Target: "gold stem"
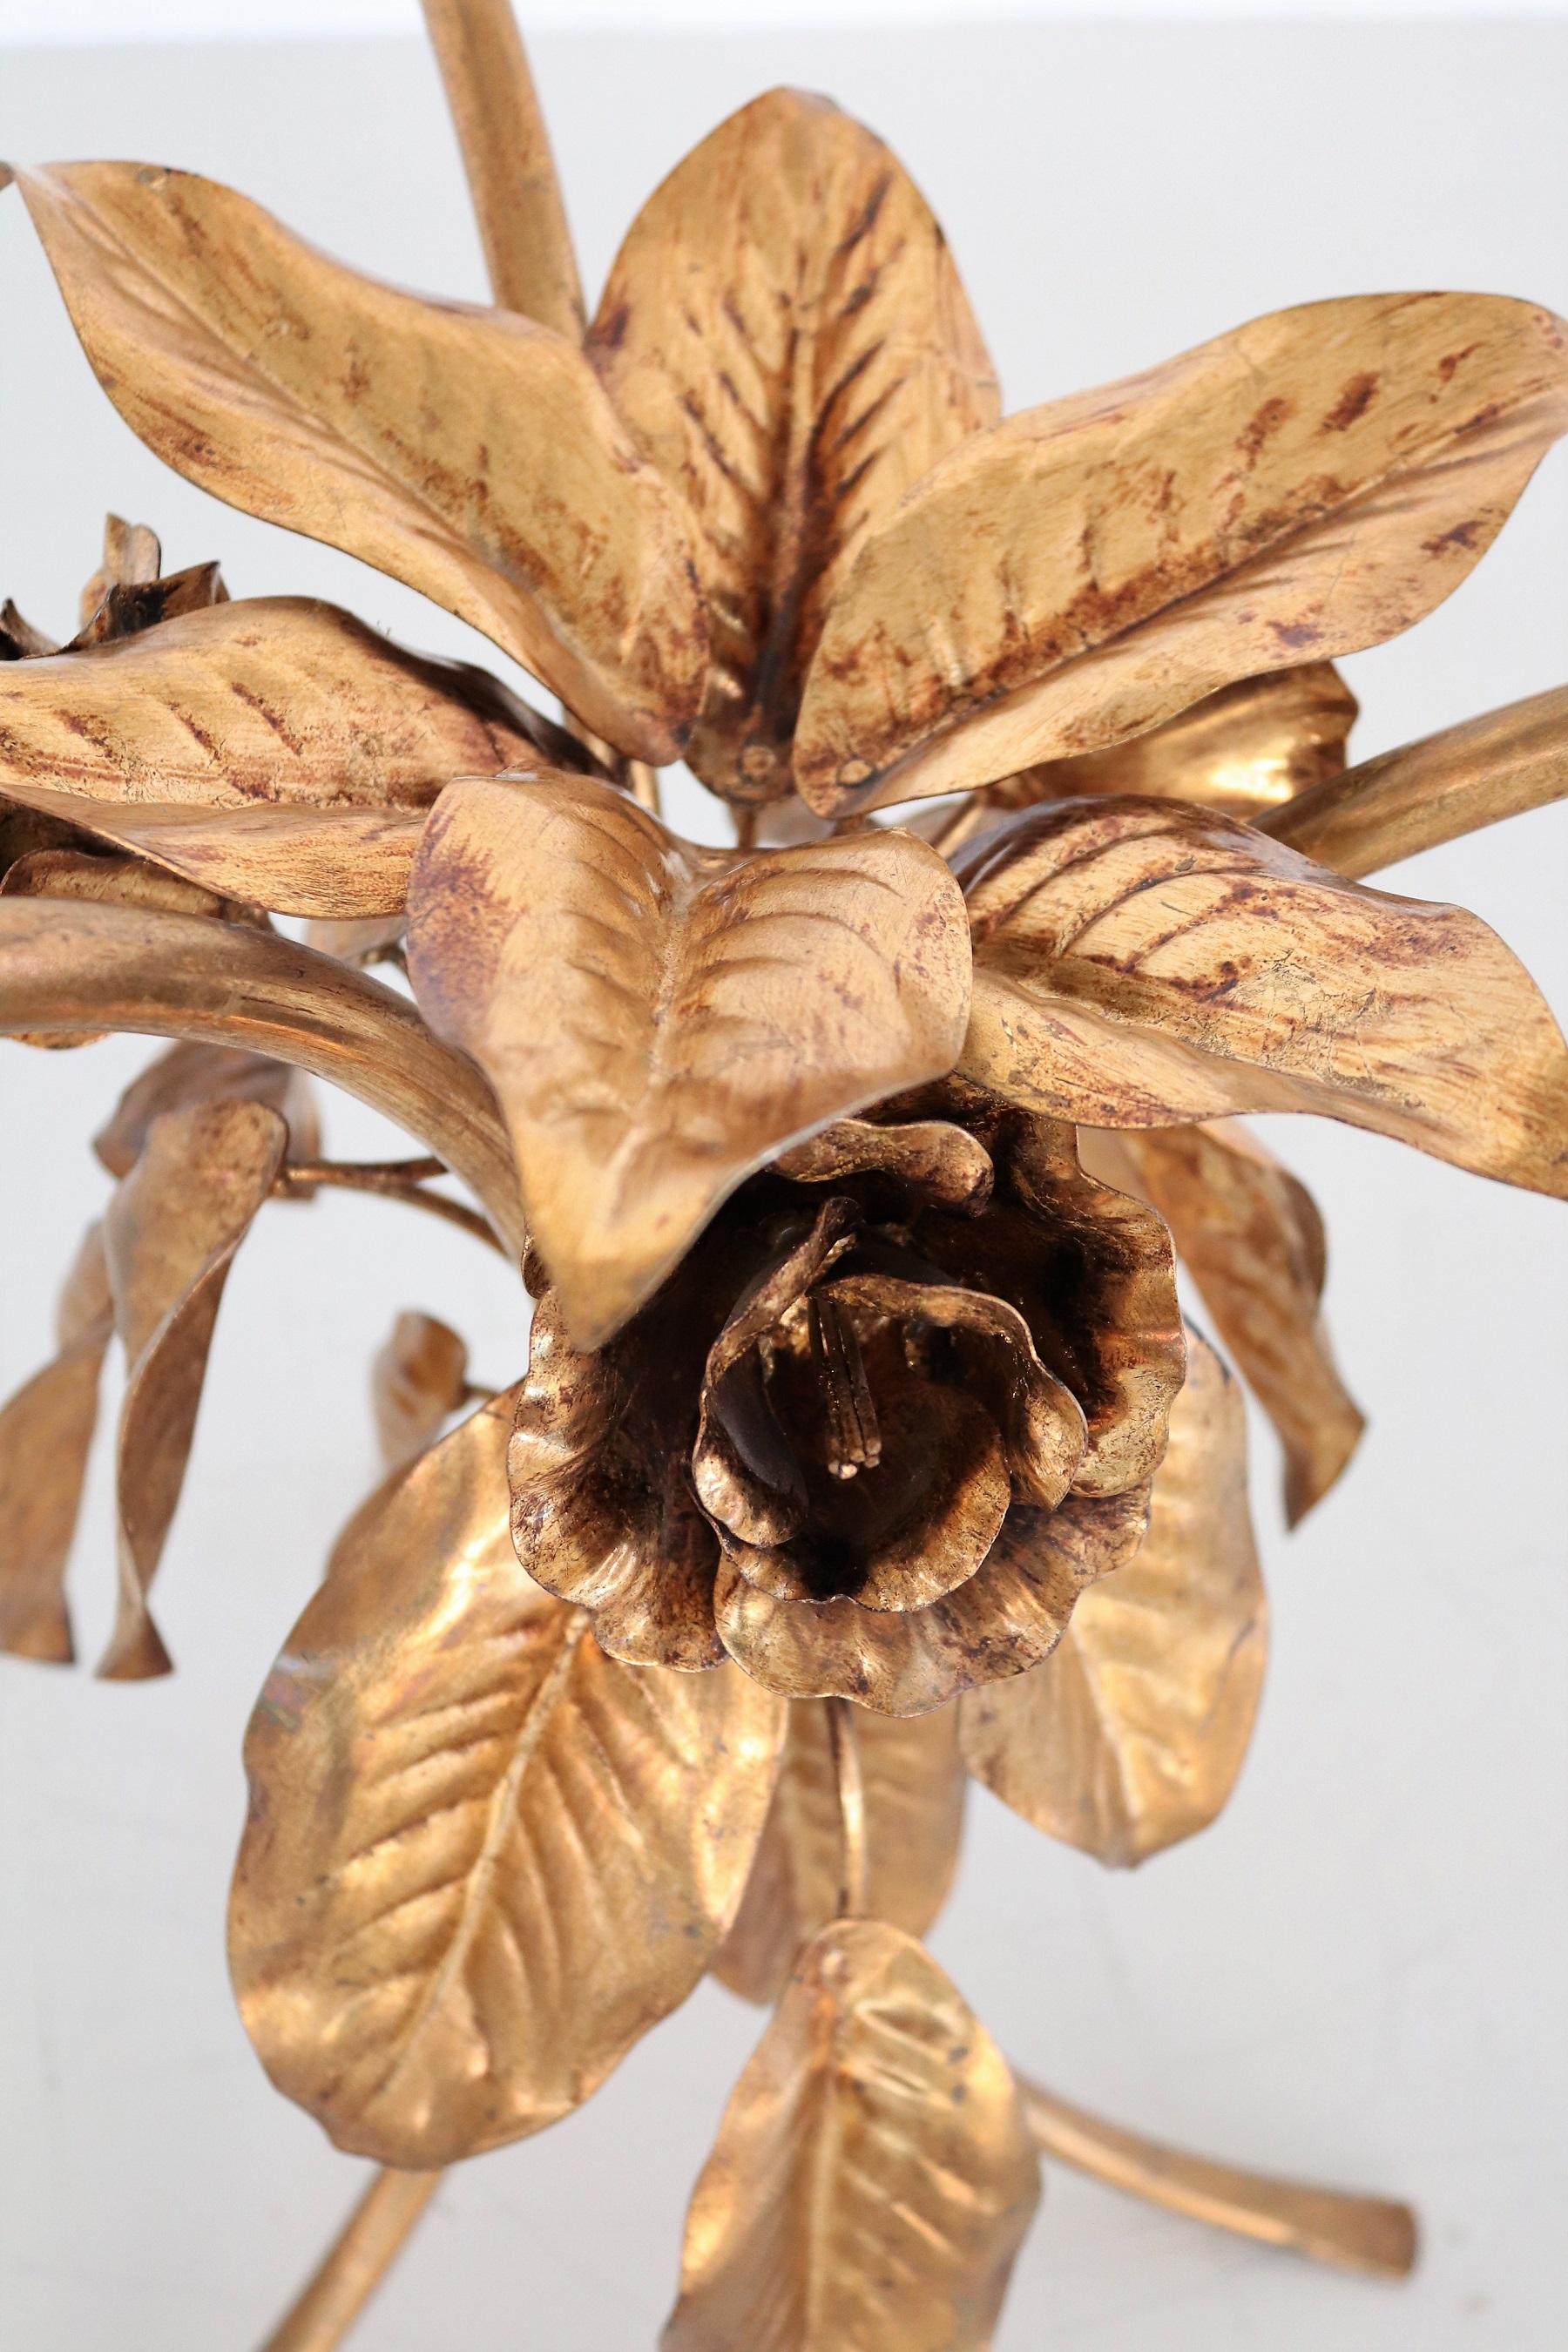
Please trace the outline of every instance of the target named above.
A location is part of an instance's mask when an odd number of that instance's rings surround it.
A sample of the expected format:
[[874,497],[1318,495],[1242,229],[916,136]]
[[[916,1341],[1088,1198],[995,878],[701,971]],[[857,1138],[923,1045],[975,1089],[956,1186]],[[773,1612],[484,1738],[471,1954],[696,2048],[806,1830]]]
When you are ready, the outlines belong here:
[[837,1916],[845,1917],[863,1916],[867,1906],[867,1853],[864,1779],[852,1702],[839,1696],[826,1699],[831,1750],[841,1820],[841,1878]]
[[647,762],[630,759],[626,763],[626,782],[639,804],[657,817],[661,816],[661,796],[658,771]]
[[424,1188],[430,1178],[447,1172],[439,1160],[417,1160],[375,1163],[307,1160],[289,1162],[280,1171],[273,1191],[283,1196],[323,1186],[373,1193],[425,1210],[503,1252],[505,1246],[487,1219],[470,1206]]
[[379,2170],[306,2285],[262,2347],[260,2352],[335,2352],[395,2260],[442,2178],[438,2172],[408,2172],[384,2168]]
[[754,804],[743,803],[731,803],[730,812],[737,846],[744,850],[751,850],[756,843],[760,813]]
[[1398,2201],[1359,2196],[1257,2175],[1171,2148],[1095,2117],[1021,2076],[1016,2078],[1028,2126],[1041,2153],[1065,2162],[1112,2187],[1184,2216],[1330,2265],[1385,2279],[1404,2279],[1412,2271],[1419,2246],[1416,2217],[1409,2207]]

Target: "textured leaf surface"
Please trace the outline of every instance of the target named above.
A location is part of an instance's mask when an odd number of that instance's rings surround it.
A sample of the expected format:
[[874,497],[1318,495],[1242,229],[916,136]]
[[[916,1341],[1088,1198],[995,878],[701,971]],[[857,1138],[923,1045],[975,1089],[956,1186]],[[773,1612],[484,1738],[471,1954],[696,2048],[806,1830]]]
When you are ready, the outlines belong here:
[[1366,1423],[1342,1382],[1320,1309],[1328,1257],[1322,1219],[1308,1189],[1236,1122],[1166,1129],[1079,1135],[1086,1159],[1108,1181],[1148,1199],[1165,1219],[1226,1347],[1273,1423],[1286,1452],[1285,1502],[1292,1526],[1327,1493],[1347,1465]]
[[1094,751],[1148,728],[1236,679],[1382,642],[1424,616],[1454,588],[1490,543],[1544,451],[1568,424],[1568,329],[1547,311],[1501,298],[1433,293],[1324,301],[1268,316],[1128,381],[1022,414],[973,439],[863,544],[816,652],[801,715],[795,761],[801,791],[825,814],[979,784],[1044,761]]
[[771,800],[790,790],[790,745],[802,685],[828,607],[860,542],[930,467],[999,412],[994,374],[937,222],[883,142],[820,97],[780,89],[742,109],[688,155],[641,210],[611,271],[588,348],[623,417],[693,513],[714,644],[706,703],[689,756],[703,781],[736,800]]
[[1266,1607],[1247,1504],[1245,1411],[1238,1387],[1197,1333],[1189,1333],[1189,1380],[1172,1412],[1170,1447],[1155,1481],[1147,1536],[1131,1562],[1083,1594],[1056,1653],[1028,1675],[967,1694],[959,1706],[963,1745],[971,1770],[1025,1819],[1110,1864],[1133,1864],[1207,1826],[1227,1801],[1247,1751],[1265,1665]]
[[731,2099],[689,2212],[679,2301],[661,2339],[667,2352],[963,2352],[989,2347],[1013,2262],[1039,2198],[1038,2165],[1007,2065],[984,2029],[920,1945],[890,1925],[856,1918],[829,1927],[808,1948]]
[[654,470],[640,462],[583,354],[561,335],[514,315],[421,299],[335,264],[239,194],[194,174],[129,163],[70,163],[16,174],[89,359],[124,419],[165,462],[234,506],[341,548],[423,592],[493,638],[622,751],[660,761],[674,757],[697,705],[704,666],[704,635],[682,515]]
[[976,943],[973,1012],[962,1068],[973,1079],[1053,1115],[1100,1127],[1165,1126],[1244,1109],[1315,1111],[1389,1135],[1474,1171],[1558,1196],[1568,1189],[1568,1047],[1529,975],[1485,924],[1459,909],[1369,891],[1315,866],[1251,828],[1174,803],[1128,801],[1060,804],[1027,814],[959,861]]
[[903,835],[869,833],[752,856],[690,848],[626,796],[582,778],[543,777],[531,783],[460,782],[448,789],[426,831],[410,894],[409,965],[419,1003],[437,1031],[469,1052],[491,1081],[509,1121],[532,1233],[580,1346],[597,1346],[648,1296],[721,1202],[752,1170],[821,1124],[951,1068],[962,1043],[969,985],[969,943],[961,899],[947,869],[929,848]]
[[412,2168],[431,2168],[544,2127],[587,2098],[640,2035],[684,1999],[702,1976],[738,1906],[770,1798],[785,1723],[784,1706],[731,1668],[697,1675],[622,1667],[596,1650],[584,1612],[545,1595],[520,1568],[509,1539],[505,1455],[513,1399],[499,1397],[387,1483],[351,1523],[264,1691],[246,1744],[252,1798],[230,1916],[233,1969],[246,2023],[277,2085],[316,2115],[341,2146]]
[[467,1393],[468,1349],[460,1336],[439,1319],[418,1310],[400,1312],[391,1332],[374,1360],[372,1374],[373,1408],[382,1457],[388,1470],[397,1468],[421,1452],[436,1436],[446,1419],[460,1406]]
[[218,1307],[235,1252],[271,1188],[283,1159],[289,1131],[279,1114],[258,1100],[225,1099],[168,1113],[151,1126],[141,1156],[112,1198],[103,1223],[116,1328],[126,1350],[127,1383],[118,1437],[119,1603],[115,1626],[100,1672],[112,1679],[142,1679],[169,1671],[170,1659],[147,1608],[147,1591],[157,1570],[183,1485]]
[[[818,1701],[795,1701],[790,1706],[790,1727],[780,1777],[740,1912],[715,1964],[715,1972],[732,1990],[761,2003],[772,2002],[783,1990],[801,1948],[835,1916],[841,1883],[842,1821],[826,1709]],[[855,1720],[864,1789],[868,1866],[867,1911],[918,1937],[941,1911],[952,1881],[963,1827],[965,1773],[958,1745],[956,1708],[900,1721],[861,1710]]]

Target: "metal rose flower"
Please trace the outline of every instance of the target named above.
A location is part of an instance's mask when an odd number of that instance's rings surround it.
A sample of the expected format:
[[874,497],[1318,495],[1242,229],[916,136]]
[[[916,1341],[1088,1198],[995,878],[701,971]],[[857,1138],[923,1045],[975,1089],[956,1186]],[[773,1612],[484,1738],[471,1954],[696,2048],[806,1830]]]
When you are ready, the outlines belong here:
[[[1251,1110],[1325,1114],[1539,1192],[1568,1195],[1568,1048],[1527,972],[1475,918],[1361,886],[1384,864],[1568,793],[1568,688],[1346,769],[1353,702],[1332,664],[1419,621],[1479,559],[1568,415],[1568,327],[1526,301],[1441,293],[1321,301],[1262,318],[1117,384],[1009,415],[935,217],[889,150],[825,100],[777,89],[724,121],[654,190],[588,312],[542,117],[508,0],[425,0],[491,278],[489,306],[421,298],[343,267],[216,182],[134,163],[10,168],[103,387],[152,450],[231,505],[346,551],[479,628],[563,705],[547,720],[480,669],[422,657],[311,598],[225,598],[214,566],[166,575],[152,532],[117,522],[69,645],[0,612],[0,1027],[36,1045],[126,1029],[177,1041],[128,1091],[97,1146],[118,1186],[65,1288],[53,1357],[0,1412],[0,1649],[63,1662],[72,1648],[62,1585],[109,1344],[128,1359],[117,1485],[121,1601],[106,1670],[136,1677],[168,1665],[148,1595],[173,1520],[226,1271],[267,1203],[338,1187],[422,1208],[491,1244],[537,1297],[525,1381],[476,1388],[462,1338],[428,1314],[401,1314],[374,1374],[386,1479],[345,1528],[255,1712],[230,1944],[244,2019],[274,2082],[384,2173],[272,2343],[334,2345],[448,2161],[544,2126],[580,2103],[709,1969],[781,2006],[728,2111],[694,2202],[668,2352],[729,2352],[766,2309],[800,2343],[983,2352],[1037,2187],[1030,2144],[1172,2206],[1351,2265],[1401,2274],[1415,2242],[1405,2208],[1255,2179],[1149,2145],[1021,2084],[915,1941],[952,1875],[965,1772],[1047,1833],[1127,1864],[1203,1829],[1234,1787],[1258,1701],[1266,1632],[1238,1383],[1176,1308],[1172,1234],[1225,1345],[1281,1433],[1292,1517],[1328,1491],[1361,1432],[1321,1328],[1324,1229],[1307,1192],[1235,1122]],[[300,1071],[349,1090],[417,1139],[414,1159],[322,1159]],[[732,844],[695,843],[661,822],[658,769],[681,759],[729,807]]]
[[699,1668],[731,1654],[755,1677],[789,1696],[848,1696],[891,1715],[921,1712],[973,1685],[1038,1664],[1058,1640],[1080,1587],[1128,1557],[1139,1539],[1185,1360],[1167,1234],[1157,1214],[1082,1174],[1069,1129],[951,1088],[914,1117],[838,1123],[742,1186],[650,1302],[595,1355],[574,1347],[552,1290],[541,1296],[509,1459],[518,1551],[538,1582],[592,1611],[601,1645],[626,1659]]

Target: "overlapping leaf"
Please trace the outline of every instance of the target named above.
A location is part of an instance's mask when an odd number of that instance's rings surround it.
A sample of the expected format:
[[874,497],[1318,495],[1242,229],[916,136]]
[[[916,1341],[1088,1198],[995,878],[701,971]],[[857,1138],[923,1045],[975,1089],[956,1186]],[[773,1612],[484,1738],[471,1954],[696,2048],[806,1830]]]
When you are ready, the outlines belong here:
[[406,999],[342,963],[268,931],[113,907],[0,899],[0,1034],[58,1033],[108,1027],[262,1051],[341,1085],[418,1138],[472,1187],[500,1234],[521,1254],[524,1233],[511,1155],[487,1086],[467,1058],[438,1043]]
[[69,1663],[76,1654],[63,1586],[97,1417],[101,1365],[114,1326],[100,1227],[92,1226],[61,1294],[57,1320],[57,1354],[0,1409],[0,1650],[47,1663]]
[[750,857],[690,848],[626,796],[585,779],[542,777],[530,783],[460,782],[448,788],[427,826],[410,892],[409,964],[418,1001],[437,1032],[465,1047],[490,1078],[509,1121],[533,1235],[580,1346],[597,1346],[648,1296],[721,1202],[754,1168],[825,1122],[950,1068],[962,1042],[970,971],[963,903],[942,860],[906,835],[868,833]]
[[968,1693],[960,1703],[961,1738],[971,1770],[1025,1819],[1109,1864],[1131,1865],[1207,1826],[1228,1799],[1248,1748],[1265,1664],[1266,1608],[1247,1503],[1245,1412],[1239,1390],[1210,1348],[1190,1332],[1189,1379],[1172,1412],[1170,1447],[1155,1479],[1147,1536],[1131,1563],[1084,1593],[1056,1652],[1030,1674]]
[[1016,2256],[1039,2197],[1038,2165],[1005,2059],[948,1980],[910,1937],[881,1922],[853,1918],[826,1928],[808,1948],[732,2097],[689,2211],[679,2300],[660,2342],[669,2352],[986,2352]]
[[104,1218],[104,1239],[117,1328],[129,1366],[118,1441],[119,1603],[115,1627],[100,1672],[114,1679],[142,1679],[169,1671],[170,1659],[148,1610],[147,1593],[161,1559],[188,1460],[216,1318],[234,1255],[277,1177],[289,1139],[286,1121],[263,1103],[241,1098],[199,1103],[154,1120],[136,1164],[116,1192]]
[[866,541],[831,614],[807,682],[795,745],[797,783],[825,814],[984,783],[1040,761],[1093,751],[1141,731],[1236,679],[1382,642],[1423,616],[1449,593],[1489,546],[1546,447],[1568,425],[1568,330],[1548,312],[1502,298],[1439,294],[1344,299],[1272,314],[1128,381],[1023,414],[970,440]]
[[738,1906],[769,1801],[784,1728],[784,1706],[731,1667],[697,1675],[619,1666],[596,1649],[586,1613],[544,1594],[519,1567],[508,1533],[505,1454],[513,1399],[500,1397],[394,1476],[353,1520],[263,1693],[246,1746],[253,1799],[233,1899],[230,1947],[243,2015],[278,2086],[316,2114],[340,2145],[409,2168],[433,2167],[543,2127],[584,2100],[643,2032],[687,1996],[707,1968]]
[[[841,1882],[842,1819],[826,1710],[818,1701],[795,1701],[777,1787],[740,1911],[715,1963],[715,1973],[736,1992],[761,2003],[779,1996],[803,1946],[835,1916]],[[868,1874],[866,1910],[918,1937],[941,1911],[952,1878],[963,1825],[965,1773],[958,1745],[956,1710],[951,1706],[903,1721],[859,1711],[856,1735],[863,1779]]]
[[307,598],[269,598],[216,604],[138,632],[0,668],[0,795],[184,874],[222,894],[289,913],[342,916],[389,913],[401,906],[425,811],[454,773],[487,773],[531,757],[544,725],[479,670],[405,653],[338,609]]
[[16,172],[89,359],[131,427],[175,469],[239,509],[335,545],[420,590],[494,638],[621,751],[658,761],[675,757],[696,708],[706,662],[702,617],[679,507],[652,468],[640,461],[583,354],[562,336],[512,314],[426,301],[353,272],[298,240],[257,205],[197,174],[107,162]]
[[1047,800],[1114,794],[1187,801],[1251,821],[1330,782],[1343,772],[1348,736],[1360,707],[1331,664],[1319,663],[1239,680],[1160,724],[1103,751],[1037,764],[976,792],[926,834],[949,856],[1008,814]]
[[994,376],[938,225],[913,184],[883,143],[823,98],[779,89],[738,111],[687,156],[641,210],[613,267],[587,347],[622,415],[694,516],[713,642],[705,708],[689,755],[702,780],[733,799],[765,802],[790,791],[790,747],[802,685],[828,607],[861,541],[937,461],[999,412]]
[[1389,1135],[1472,1170],[1559,1196],[1568,1190],[1568,1047],[1529,975],[1485,925],[1459,909],[1371,892],[1318,868],[1253,829],[1182,805],[1131,801],[1065,803],[1031,812],[966,853],[958,865],[973,923],[976,964],[973,1016],[962,1067],[967,1076],[1034,1108],[1093,1127],[1164,1126],[1247,1109],[1319,1111]]
[[1108,1181],[1148,1199],[1164,1218],[1212,1315],[1217,1333],[1274,1423],[1286,1452],[1285,1500],[1292,1526],[1331,1489],[1352,1456],[1366,1423],[1339,1374],[1320,1308],[1326,1271],[1326,1240],[1321,1218],[1308,1189],[1238,1123],[1220,1122],[1167,1129],[1079,1135],[1086,1160]]

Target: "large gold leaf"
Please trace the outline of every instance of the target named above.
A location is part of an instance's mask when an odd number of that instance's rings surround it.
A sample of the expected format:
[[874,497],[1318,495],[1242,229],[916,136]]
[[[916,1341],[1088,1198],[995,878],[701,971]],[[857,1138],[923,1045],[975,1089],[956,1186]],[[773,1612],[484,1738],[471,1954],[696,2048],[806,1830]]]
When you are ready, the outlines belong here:
[[406,2168],[434,2167],[544,2127],[588,2097],[637,2040],[694,1989],[735,1913],[768,1805],[784,1729],[784,1706],[731,1667],[700,1675],[618,1665],[596,1649],[585,1613],[542,1592],[521,1569],[509,1539],[505,1456],[513,1398],[499,1397],[384,1486],[351,1523],[265,1688],[246,1743],[252,1797],[230,1916],[234,1975],[247,2027],[277,2085],[316,2115],[340,2145]]
[[615,261],[587,348],[643,449],[682,493],[694,519],[713,643],[706,703],[689,755],[702,781],[737,801],[770,801],[791,790],[790,749],[802,686],[829,605],[860,542],[935,462],[999,413],[994,373],[937,222],[902,168],[879,140],[821,97],[779,89],[743,107],[687,156],[644,206]]
[[521,1254],[525,1237],[510,1150],[486,1084],[466,1057],[439,1044],[406,999],[336,961],[267,931],[122,908],[0,899],[0,1034],[115,1028],[260,1051],[342,1085],[419,1139],[472,1187],[503,1238]]
[[1245,1410],[1238,1387],[1197,1333],[1189,1333],[1189,1379],[1172,1412],[1170,1447],[1155,1479],[1147,1536],[1131,1563],[1084,1593],[1053,1656],[1026,1675],[970,1692],[960,1703],[961,1738],[971,1771],[1037,1826],[1111,1864],[1131,1865],[1207,1826],[1228,1799],[1248,1748],[1265,1665],[1266,1605],[1247,1509]]
[[689,2211],[679,2300],[661,2340],[664,2352],[985,2352],[1016,2257],[1039,2198],[1039,2167],[1005,2060],[940,1969],[910,1937],[886,1923],[849,1918],[827,1928],[809,1946],[729,2105]]
[[460,1336],[440,1320],[418,1310],[400,1312],[390,1334],[375,1356],[372,1369],[373,1407],[379,1445],[384,1466],[395,1470],[424,1450],[468,1395],[468,1349]]
[[159,457],[233,506],[335,545],[416,588],[491,636],[621,751],[660,761],[676,756],[697,706],[706,658],[702,618],[679,502],[637,455],[582,352],[556,332],[514,315],[425,300],[347,269],[297,239],[254,203],[193,173],[105,162],[16,173],[88,355],[122,416]]
[[56,1356],[0,1409],[0,1650],[41,1662],[69,1663],[76,1654],[63,1587],[97,1418],[100,1370],[114,1323],[100,1227],[90,1227],[58,1302]]
[[973,1011],[962,1068],[977,1082],[1055,1116],[1100,1127],[1165,1126],[1243,1109],[1316,1111],[1387,1134],[1471,1170],[1560,1196],[1568,1189],[1568,1048],[1529,975],[1486,926],[1460,909],[1372,892],[1319,868],[1251,828],[1177,803],[1128,801],[1047,805],[976,845],[960,863],[976,940]]
[[1086,1164],[1107,1181],[1147,1199],[1163,1215],[1232,1357],[1273,1422],[1286,1453],[1285,1498],[1289,1520],[1295,1525],[1331,1488],[1349,1462],[1366,1423],[1342,1381],[1320,1309],[1326,1271],[1326,1239],[1321,1217],[1308,1189],[1240,1125],[1227,1121],[1157,1130],[1079,1131]]
[[1186,801],[1253,821],[1340,776],[1345,768],[1346,743],[1360,706],[1331,664],[1319,663],[1236,682],[1165,721],[1104,751],[1041,763],[978,791],[925,835],[949,856],[1007,814],[1048,800],[1115,793]]
[[142,1679],[170,1671],[170,1659],[147,1608],[147,1592],[157,1570],[184,1482],[216,1315],[234,1255],[269,1192],[282,1161],[289,1133],[282,1117],[261,1102],[230,1097],[171,1112],[152,1124],[140,1158],[113,1197],[104,1218],[104,1239],[118,1330],[129,1367],[118,1440],[119,1601],[115,1627],[100,1671],[111,1679]]
[[1568,688],[1559,688],[1489,713],[1363,763],[1337,780],[1326,780],[1299,802],[1269,813],[1261,827],[1294,849],[1341,874],[1355,878],[1484,826],[1568,795]]
[[576,340],[584,329],[584,307],[577,267],[545,124],[510,0],[422,0],[426,26],[437,54],[462,152],[492,289],[498,302]]
[[479,669],[405,653],[337,608],[306,598],[230,601],[185,614],[137,634],[0,667],[0,794],[164,865],[220,892],[289,913],[344,915],[392,912],[401,904],[424,811],[455,773],[490,773],[532,753],[543,724]]
[[650,1294],[720,1202],[752,1171],[820,1124],[950,1069],[962,1043],[969,985],[969,948],[962,901],[942,861],[908,835],[871,832],[753,856],[691,848],[626,796],[588,780],[542,774],[534,782],[460,782],[448,788],[428,824],[410,891],[409,962],[418,1002],[438,1032],[467,1049],[492,1081],[509,1122],[533,1235],[580,1346],[597,1347]]
[[[740,1911],[714,1964],[714,1974],[742,1996],[766,2004],[777,2000],[802,1947],[835,1916],[841,1884],[842,1817],[826,1706],[819,1701],[793,1701],[783,1767]],[[956,1864],[963,1815],[965,1772],[958,1745],[956,1708],[947,1706],[922,1717],[900,1720],[860,1710],[855,1721],[864,1793],[868,1877],[866,1910],[915,1936],[922,1936],[943,1906]]]
[[1489,544],[1546,447],[1568,425],[1568,330],[1548,312],[1502,298],[1441,294],[1363,298],[1311,304],[1266,317],[1128,381],[1023,414],[970,441],[865,542],[828,620],[808,681],[795,747],[799,788],[826,814],[984,783],[1044,760],[1095,751],[1149,727],[1237,678],[1377,644],[1417,621],[1452,590]]

